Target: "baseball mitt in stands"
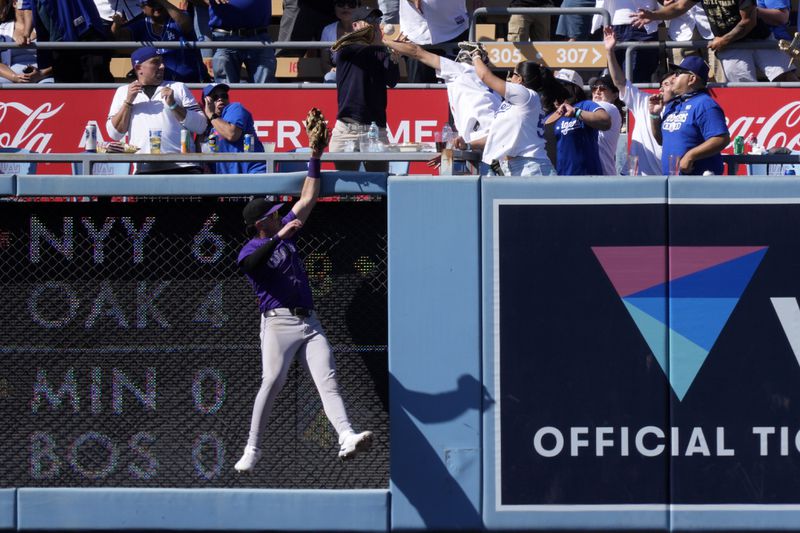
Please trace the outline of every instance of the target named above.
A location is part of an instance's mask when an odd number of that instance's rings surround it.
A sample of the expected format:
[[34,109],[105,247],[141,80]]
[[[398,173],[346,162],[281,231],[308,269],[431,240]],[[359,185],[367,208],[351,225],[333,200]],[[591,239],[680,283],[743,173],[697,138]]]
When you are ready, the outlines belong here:
[[332,51],[337,51],[346,46],[355,44],[368,45],[373,44],[375,29],[371,26],[367,26],[363,28],[346,34],[337,40],[331,48]]

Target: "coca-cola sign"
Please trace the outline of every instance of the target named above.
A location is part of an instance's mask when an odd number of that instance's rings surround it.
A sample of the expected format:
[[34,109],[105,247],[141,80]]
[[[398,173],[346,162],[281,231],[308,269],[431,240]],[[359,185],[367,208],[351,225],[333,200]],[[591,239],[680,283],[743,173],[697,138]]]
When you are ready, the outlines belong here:
[[[70,153],[82,151],[81,141],[85,125],[90,121],[97,121],[99,141],[106,137],[105,126],[114,89],[24,90],[3,90],[0,96],[0,147],[13,147],[38,152]],[[768,147],[784,146],[792,150],[800,150],[800,97],[794,88],[722,88],[713,90],[712,94],[725,111],[732,139],[738,135],[755,134],[760,145]],[[231,99],[242,103],[253,115],[258,136],[263,141],[275,142],[277,150],[286,151],[302,146],[306,141],[301,122],[311,105],[319,107],[330,120],[335,119],[337,108],[336,91],[332,89],[273,89],[233,89]],[[445,90],[396,89],[389,92],[388,120],[391,140],[395,142],[433,142],[435,134],[448,118],[447,94]],[[62,164],[40,165],[39,172],[69,172],[69,166]],[[194,90],[195,97],[200,97],[200,90]],[[419,172],[430,172],[423,166]]]

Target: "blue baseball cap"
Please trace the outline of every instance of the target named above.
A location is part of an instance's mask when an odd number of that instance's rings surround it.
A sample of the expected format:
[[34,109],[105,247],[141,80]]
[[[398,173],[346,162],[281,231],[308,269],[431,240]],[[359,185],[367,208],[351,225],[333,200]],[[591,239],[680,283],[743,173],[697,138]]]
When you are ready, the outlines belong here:
[[140,64],[150,59],[163,55],[163,49],[159,49],[152,47],[143,47],[134,51],[131,55],[131,64],[133,68]]
[[675,73],[686,72],[694,74],[704,82],[702,83],[707,83],[709,72],[709,66],[700,56],[687,56],[675,69]]
[[205,86],[202,92],[204,98],[209,96],[213,91],[214,89],[218,88],[222,88],[226,91],[230,91],[230,87],[225,83],[221,83],[213,84],[213,83]]

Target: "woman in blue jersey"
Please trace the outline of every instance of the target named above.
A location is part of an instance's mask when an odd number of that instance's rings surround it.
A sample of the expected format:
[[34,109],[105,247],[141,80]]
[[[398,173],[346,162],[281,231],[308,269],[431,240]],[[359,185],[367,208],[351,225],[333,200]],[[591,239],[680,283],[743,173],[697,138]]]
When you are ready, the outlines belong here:
[[564,92],[550,70],[532,61],[520,62],[506,80],[496,77],[484,62],[479,52],[472,55],[476,73],[483,83],[504,98],[491,126],[483,153],[481,174],[498,174],[490,169],[495,161],[499,164],[503,175],[517,176],[548,175],[552,174],[552,165],[546,154],[544,135],[545,110],[556,102],[565,99]]
[[587,99],[583,86],[583,81],[579,74],[570,69],[561,69],[555,75],[570,95],[558,107],[553,114],[547,119],[548,123],[555,122],[554,130],[557,141],[557,150],[556,173],[560,175],[603,175],[603,169],[599,153],[598,130],[607,131],[611,126],[611,119],[608,113],[592,100]]

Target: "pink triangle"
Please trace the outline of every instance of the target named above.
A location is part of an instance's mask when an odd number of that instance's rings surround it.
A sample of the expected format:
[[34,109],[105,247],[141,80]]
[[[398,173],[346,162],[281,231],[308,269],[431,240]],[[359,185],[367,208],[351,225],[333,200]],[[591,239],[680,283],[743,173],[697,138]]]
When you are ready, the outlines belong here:
[[667,274],[666,246],[611,246],[609,247],[592,247],[593,251],[618,294],[621,298],[665,282]]
[[749,254],[766,248],[766,246],[706,246],[702,247],[686,246],[670,246],[670,264],[669,281],[674,280]]

